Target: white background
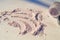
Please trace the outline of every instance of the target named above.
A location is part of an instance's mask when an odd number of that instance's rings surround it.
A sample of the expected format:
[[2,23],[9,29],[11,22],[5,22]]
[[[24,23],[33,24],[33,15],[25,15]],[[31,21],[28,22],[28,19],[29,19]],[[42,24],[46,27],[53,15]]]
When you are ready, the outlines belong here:
[[[11,27],[4,23],[5,22],[0,23],[0,40],[60,40],[60,27],[57,23],[57,20],[55,19],[50,15],[49,14],[48,9],[45,8],[41,6],[37,5],[36,5],[33,3],[25,2],[21,0],[3,0],[5,1],[1,0],[0,3],[0,12],[6,10],[12,10],[18,8],[24,8],[22,9],[30,8],[34,9],[41,8],[43,10],[44,20],[45,24],[47,24],[47,27],[45,29],[46,36],[37,36],[35,37],[30,34],[28,34],[24,36],[22,36],[18,35],[19,31],[19,29],[17,28]],[[50,17],[47,17],[48,14]],[[7,31],[8,31],[8,32],[7,33]]]

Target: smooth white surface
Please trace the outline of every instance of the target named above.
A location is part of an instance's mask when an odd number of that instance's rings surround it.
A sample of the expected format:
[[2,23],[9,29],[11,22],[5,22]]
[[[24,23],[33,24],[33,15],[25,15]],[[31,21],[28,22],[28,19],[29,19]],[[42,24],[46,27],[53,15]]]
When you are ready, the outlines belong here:
[[[19,29],[17,28],[11,27],[6,24],[3,22],[0,24],[0,40],[46,40],[44,39],[49,40],[60,40],[60,27],[57,23],[57,20],[55,19],[50,15],[49,14],[48,10],[49,9],[46,9],[41,6],[41,7],[32,3],[24,2],[25,1],[21,1],[17,0],[19,1],[15,0],[11,0],[13,1],[8,0],[8,3],[7,1],[3,2],[0,2],[0,11],[8,10],[12,10],[18,8],[24,8],[22,9],[30,8],[34,9],[41,8],[43,11],[42,15],[43,13],[44,16],[44,21],[46,25],[47,23],[47,26],[45,30],[46,36],[36,36],[36,37],[29,34],[27,34],[23,36],[18,35],[19,31]],[[48,17],[48,15],[49,15],[51,17]],[[8,33],[7,31],[8,29]]]

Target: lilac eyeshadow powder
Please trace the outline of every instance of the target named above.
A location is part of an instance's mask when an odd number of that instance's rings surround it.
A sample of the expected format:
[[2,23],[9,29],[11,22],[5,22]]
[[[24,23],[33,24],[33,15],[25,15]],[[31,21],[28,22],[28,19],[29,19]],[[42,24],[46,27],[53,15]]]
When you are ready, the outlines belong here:
[[51,8],[50,10],[50,14],[53,15],[58,15],[58,12],[56,8]]

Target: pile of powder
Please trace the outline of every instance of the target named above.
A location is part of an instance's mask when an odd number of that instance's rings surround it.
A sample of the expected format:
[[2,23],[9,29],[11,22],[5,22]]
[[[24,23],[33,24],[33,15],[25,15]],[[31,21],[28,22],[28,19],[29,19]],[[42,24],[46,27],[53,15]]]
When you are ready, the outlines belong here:
[[43,30],[44,32],[44,28],[45,24],[43,22],[42,24],[43,18],[42,11],[38,9],[37,10],[35,9],[24,9],[18,8],[11,11],[8,11],[0,12],[0,20],[1,18],[0,22],[4,22],[3,21],[9,25],[9,26],[18,27],[20,30],[19,34],[25,35],[23,34],[31,33],[33,35],[37,35],[41,33]]

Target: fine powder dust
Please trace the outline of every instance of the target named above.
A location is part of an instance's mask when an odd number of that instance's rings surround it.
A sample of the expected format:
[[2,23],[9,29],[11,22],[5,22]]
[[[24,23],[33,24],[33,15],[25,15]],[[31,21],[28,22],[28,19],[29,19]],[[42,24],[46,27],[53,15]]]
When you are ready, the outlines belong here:
[[[43,17],[42,12],[43,11],[39,10],[34,9],[36,10],[32,9],[23,9],[19,8],[21,9],[18,8],[16,9],[15,9],[11,11],[7,11],[1,12],[1,19],[0,17],[1,20],[0,21],[3,22],[4,22],[10,26],[14,27],[18,27],[20,31],[19,34],[26,35],[24,34],[30,33],[35,36],[39,34],[43,31],[44,31],[44,28],[45,24],[41,22],[43,22]],[[24,26],[22,25],[21,24],[21,23],[25,25]]]

